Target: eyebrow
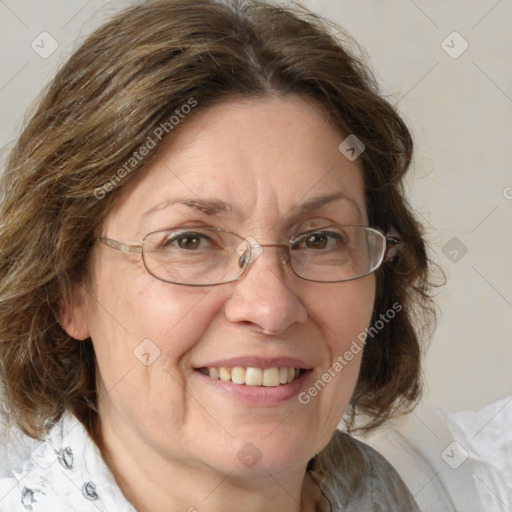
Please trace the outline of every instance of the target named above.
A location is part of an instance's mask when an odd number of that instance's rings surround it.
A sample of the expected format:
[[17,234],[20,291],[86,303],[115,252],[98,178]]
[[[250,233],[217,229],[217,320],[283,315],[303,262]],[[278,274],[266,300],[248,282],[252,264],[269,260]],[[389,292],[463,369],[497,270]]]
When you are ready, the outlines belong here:
[[144,218],[150,216],[151,214],[176,204],[184,205],[208,215],[214,215],[222,213],[233,213],[233,207],[224,201],[215,199],[208,200],[195,198],[196,199],[184,198],[176,198],[162,202],[146,211],[142,216]]
[[351,199],[340,193],[334,194],[328,194],[315,197],[292,209],[289,213],[297,214],[306,213],[319,208],[334,201],[342,199],[349,201],[354,204],[360,214],[363,214],[357,202]]
[[[208,216],[220,214],[233,214],[237,210],[230,204],[218,199],[180,198],[176,198],[167,200],[154,206],[145,212],[141,217],[145,218],[156,212],[176,204],[183,205],[196,210]],[[337,200],[344,199],[353,203],[356,207],[360,215],[363,215],[360,206],[353,200],[340,193],[323,195],[311,198],[303,203],[292,208],[286,215],[286,217],[300,215],[318,209],[323,206]]]

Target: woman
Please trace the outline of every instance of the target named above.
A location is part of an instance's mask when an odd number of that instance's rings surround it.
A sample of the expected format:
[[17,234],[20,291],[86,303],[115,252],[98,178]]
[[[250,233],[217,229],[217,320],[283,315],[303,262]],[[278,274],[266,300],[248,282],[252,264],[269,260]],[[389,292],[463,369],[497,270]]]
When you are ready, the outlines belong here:
[[219,510],[419,510],[397,473],[378,453],[335,428],[344,417],[345,430],[375,428],[389,418],[412,407],[420,394],[420,354],[418,312],[429,312],[428,261],[420,229],[402,194],[402,179],[411,159],[412,143],[406,127],[391,106],[379,96],[369,71],[332,36],[328,24],[302,9],[290,10],[260,2],[150,1],[126,10],[93,34],[58,72],[11,154],[2,179],[0,362],[8,417],[27,436],[40,441],[0,484],[0,510],[214,511]]

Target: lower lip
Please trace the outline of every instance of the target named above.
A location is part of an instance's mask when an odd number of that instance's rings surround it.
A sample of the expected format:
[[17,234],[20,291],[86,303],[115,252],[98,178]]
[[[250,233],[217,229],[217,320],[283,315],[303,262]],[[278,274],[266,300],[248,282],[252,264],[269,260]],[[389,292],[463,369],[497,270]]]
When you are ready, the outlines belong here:
[[273,407],[278,406],[295,397],[306,387],[305,384],[311,373],[311,370],[305,370],[297,379],[290,383],[273,387],[257,386],[252,386],[223,381],[219,379],[214,379],[198,371],[193,371],[194,375],[203,383],[209,386],[214,390],[224,394],[248,406],[269,407]]

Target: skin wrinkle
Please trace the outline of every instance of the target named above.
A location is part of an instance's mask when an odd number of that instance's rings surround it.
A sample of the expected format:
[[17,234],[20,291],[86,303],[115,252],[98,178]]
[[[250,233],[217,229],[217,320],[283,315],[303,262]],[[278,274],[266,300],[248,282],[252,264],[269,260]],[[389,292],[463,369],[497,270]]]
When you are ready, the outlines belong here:
[[[319,208],[323,205],[329,205],[332,212],[336,209],[336,214],[329,217],[332,223],[340,222],[340,219],[345,219],[343,223],[354,225],[366,225],[365,218],[358,204],[341,194],[330,194],[314,198],[292,208],[287,212],[280,215],[280,220],[273,225],[271,229],[266,230],[267,233],[275,231],[278,225],[292,226],[293,222],[297,223],[301,218],[305,218],[308,212]],[[231,217],[240,210],[235,206],[214,200],[192,200],[181,198],[176,198],[165,201],[156,207],[150,209],[142,216],[147,219],[152,217],[158,219],[158,214],[167,209],[165,219],[169,214],[176,219],[187,218],[188,211],[179,206],[187,206],[206,216],[215,216],[215,220],[219,220],[222,229],[234,232],[225,221],[221,212],[229,212]],[[143,233],[164,229],[182,224],[179,220],[156,223],[154,220],[150,228],[146,228]],[[289,236],[280,236],[280,242],[287,242],[295,231],[290,231]],[[139,227],[137,236],[140,240],[145,236],[142,232],[142,227]],[[342,207],[348,211],[342,215]],[[358,211],[357,216],[352,212]]]
[[[179,206],[183,205],[196,210],[208,216],[228,215],[233,216],[241,214],[239,209],[223,201],[216,199],[190,199],[183,197],[166,200],[151,208],[141,216],[145,219],[155,213],[175,205]],[[313,198],[292,208],[282,217],[298,217],[318,208],[333,201],[340,200],[349,201],[352,205],[356,207],[362,219],[363,215],[357,203],[341,194],[328,194],[322,196]]]

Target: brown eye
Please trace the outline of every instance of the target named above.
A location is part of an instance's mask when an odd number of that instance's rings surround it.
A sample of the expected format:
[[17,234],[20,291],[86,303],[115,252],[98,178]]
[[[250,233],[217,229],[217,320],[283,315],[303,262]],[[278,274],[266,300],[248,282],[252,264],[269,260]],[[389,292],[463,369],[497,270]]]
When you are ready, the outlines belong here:
[[330,230],[328,231],[319,231],[306,233],[295,238],[295,240],[291,246],[291,250],[307,250],[318,251],[324,253],[333,250],[340,250],[343,248],[347,247],[348,241],[344,233],[340,233],[335,231]]
[[162,242],[161,247],[170,250],[179,248],[188,251],[193,251],[206,248],[202,246],[209,243],[210,239],[204,235],[195,232],[183,233],[174,234],[169,236]]
[[328,238],[325,234],[321,233],[316,233],[306,236],[305,243],[306,247],[310,248],[319,249],[323,249],[327,246]]
[[182,249],[193,250],[198,248],[200,244],[200,239],[198,236],[194,235],[185,235],[177,239],[178,246]]

